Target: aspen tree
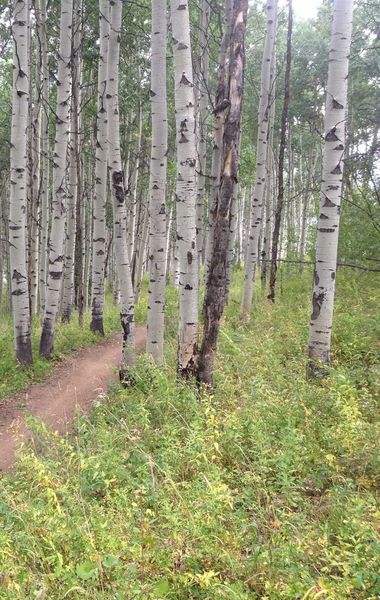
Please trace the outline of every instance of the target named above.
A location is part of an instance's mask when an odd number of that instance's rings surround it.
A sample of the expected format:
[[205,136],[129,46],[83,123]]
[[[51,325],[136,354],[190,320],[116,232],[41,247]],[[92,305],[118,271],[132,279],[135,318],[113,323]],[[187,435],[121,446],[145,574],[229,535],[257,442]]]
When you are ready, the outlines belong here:
[[167,33],[166,0],[152,0],[151,70],[151,91],[152,135],[149,208],[149,279],[146,352],[159,364],[163,362],[164,338],[165,278],[167,233],[165,196],[166,195],[167,147],[167,109],[166,86],[166,55]]
[[261,274],[262,290],[266,287],[268,259],[269,259],[271,246],[272,218],[272,200],[275,195],[275,175],[274,170],[275,166],[273,141],[274,137],[275,110],[276,88],[276,41],[275,41],[271,66],[270,93],[270,111],[268,135],[267,153],[266,162],[266,168],[265,203],[265,221],[263,231],[263,247],[261,259]]
[[115,249],[116,266],[120,289],[120,296],[121,310],[120,314],[123,337],[123,346],[121,362],[119,372],[120,380],[126,383],[129,381],[128,368],[135,365],[135,335],[134,302],[130,265],[128,253],[124,176],[121,163],[120,142],[119,99],[118,95],[119,77],[120,38],[122,14],[122,0],[110,0],[110,23],[107,76],[107,95],[109,99],[108,128],[109,166],[113,206],[114,251]]
[[200,40],[200,53],[201,51],[199,70],[199,98],[198,135],[199,174],[197,180],[196,228],[197,240],[198,264],[201,265],[204,248],[204,233],[206,178],[207,150],[207,127],[209,96],[208,84],[209,74],[209,33],[211,10],[209,0],[202,0],[202,6]]
[[30,8],[28,0],[14,0],[13,5],[12,35],[13,39],[13,86],[11,140],[10,159],[10,196],[9,219],[9,249],[11,288],[14,325],[14,335],[16,358],[20,364],[32,364],[30,311],[28,283],[28,274],[26,260],[26,228],[27,206],[27,138],[29,95],[28,32],[28,15]]
[[67,323],[70,321],[74,300],[74,267],[75,245],[76,215],[76,205],[78,200],[77,193],[77,180],[76,157],[74,146],[75,140],[72,139],[69,150],[69,162],[67,188],[66,230],[65,241],[65,255],[64,270],[62,284],[62,295],[61,310],[62,322]]
[[40,233],[39,240],[39,307],[43,312],[45,307],[48,242],[49,214],[48,190],[49,178],[49,162],[48,158],[49,148],[48,114],[49,88],[49,75],[47,51],[46,10],[46,0],[35,0],[36,25],[41,67],[40,93],[41,103],[40,127],[39,132],[41,157],[40,155],[39,188],[40,201],[39,224]]
[[277,16],[277,0],[269,0],[266,5],[267,27],[263,55],[261,73],[261,87],[258,117],[258,129],[256,149],[256,166],[255,181],[253,190],[249,240],[245,270],[245,275],[240,317],[246,320],[249,316],[253,300],[255,272],[258,257],[259,239],[263,214],[263,207],[265,186],[267,175],[267,143],[270,114],[271,94],[271,65],[274,55],[273,51],[275,43]]
[[287,143],[287,136],[288,116],[290,92],[290,78],[292,54],[293,9],[292,8],[292,0],[288,0],[288,22],[287,41],[286,62],[284,80],[284,95],[281,119],[281,125],[279,155],[278,164],[278,191],[277,200],[274,217],[274,224],[272,236],[271,261],[269,288],[268,300],[275,301],[275,291],[277,272],[277,259],[281,258],[283,229],[281,229],[281,224],[284,201],[284,172],[285,150]]
[[244,45],[248,5],[248,0],[233,0],[233,6],[228,75],[227,99],[229,104],[225,122],[223,140],[223,153],[220,186],[214,215],[212,249],[209,272],[207,277],[205,298],[203,307],[204,319],[204,333],[199,358],[197,377],[199,382],[211,387],[213,383],[213,374],[217,343],[221,319],[224,309],[228,292],[227,285],[227,258],[229,245],[231,214],[231,205],[238,174],[238,164],[240,129],[243,95],[243,90],[245,59],[245,50]]
[[224,17],[225,24],[224,31],[218,58],[218,70],[214,114],[214,125],[213,148],[211,170],[211,186],[208,210],[207,234],[205,248],[206,280],[211,258],[213,234],[212,229],[217,198],[219,188],[222,159],[224,126],[225,112],[228,107],[226,88],[227,84],[227,64],[230,36],[230,29],[232,21],[233,0],[225,0]]
[[[29,44],[30,75],[29,82],[30,87],[29,96],[29,130],[28,134],[29,148],[28,219],[28,231],[29,237],[28,252],[29,286],[31,316],[37,314],[38,310],[39,257],[39,238],[40,234],[39,221],[40,187],[41,147],[40,128],[41,106],[41,57],[38,51],[38,46],[34,42],[35,37],[32,33],[32,28],[30,23]],[[34,78],[33,71],[35,72]]]
[[49,358],[54,350],[54,338],[63,268],[64,254],[64,236],[67,192],[66,187],[67,154],[70,125],[71,68],[72,15],[73,9],[72,0],[61,0],[60,30],[60,41],[58,55],[57,90],[56,125],[53,170],[53,186],[52,219],[49,247],[49,262],[46,300],[40,344],[40,355]]
[[107,191],[107,136],[108,104],[106,96],[108,52],[109,28],[109,0],[99,0],[99,35],[100,41],[98,65],[97,110],[97,123],[95,157],[95,185],[93,219],[93,236],[92,240],[93,246],[92,277],[92,316],[90,326],[91,330],[103,336],[104,332],[103,318],[104,304],[105,250],[105,239],[106,235],[105,222]]
[[323,164],[320,203],[320,211],[317,228],[316,257],[312,303],[312,312],[309,331],[308,354],[308,376],[313,377],[326,374],[324,367],[330,364],[331,339],[336,276],[337,256],[343,172],[343,162],[346,139],[347,85],[352,28],[353,8],[353,0],[334,0],[332,30],[329,54],[329,60],[325,110]]
[[[142,103],[139,98],[138,105],[138,125],[135,161],[133,171],[130,178],[130,188],[128,191],[127,198],[129,198],[129,205],[127,208],[127,216],[128,218],[127,227],[129,254],[129,260],[132,261],[133,253],[136,247],[137,242],[136,237],[136,223],[137,207],[138,185],[140,170],[142,143],[143,113]],[[140,78],[140,69],[137,74]],[[129,155],[132,153],[129,147]],[[131,161],[130,155],[129,157],[129,164]],[[164,76],[161,71],[161,76]]]
[[175,86],[176,134],[177,152],[176,211],[177,234],[180,276],[179,277],[180,299],[179,304],[179,337],[177,363],[178,373],[185,377],[194,372],[197,349],[198,327],[198,264],[196,246],[196,154],[193,75],[191,51],[189,9],[188,0],[171,0]]

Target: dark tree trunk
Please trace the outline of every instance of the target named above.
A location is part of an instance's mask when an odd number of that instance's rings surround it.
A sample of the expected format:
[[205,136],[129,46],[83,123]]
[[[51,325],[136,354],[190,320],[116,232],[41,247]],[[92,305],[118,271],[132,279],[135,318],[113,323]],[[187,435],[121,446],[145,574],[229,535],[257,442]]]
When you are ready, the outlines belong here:
[[275,291],[277,271],[277,267],[278,249],[280,234],[282,214],[284,202],[284,164],[289,103],[291,59],[292,29],[293,23],[292,0],[288,0],[288,25],[287,42],[286,65],[284,85],[284,98],[281,122],[281,130],[279,154],[278,181],[278,193],[277,204],[274,219],[274,226],[272,239],[271,264],[268,300],[275,301]]
[[227,98],[229,106],[226,118],[223,139],[223,155],[220,182],[213,219],[211,256],[209,270],[206,283],[206,291],[203,309],[204,315],[204,333],[199,358],[197,374],[198,381],[211,387],[213,383],[213,372],[220,322],[224,309],[228,292],[227,285],[227,271],[232,197],[238,174],[238,149],[242,106],[245,57],[244,43],[248,5],[248,0],[234,0],[233,4],[232,23],[230,38],[229,84],[227,92]]

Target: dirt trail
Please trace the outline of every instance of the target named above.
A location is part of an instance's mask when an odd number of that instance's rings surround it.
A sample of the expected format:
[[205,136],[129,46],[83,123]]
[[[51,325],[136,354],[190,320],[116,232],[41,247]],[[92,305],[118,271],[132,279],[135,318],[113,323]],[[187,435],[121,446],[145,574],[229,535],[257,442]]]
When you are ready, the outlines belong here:
[[[25,426],[25,415],[32,415],[38,418],[55,431],[63,434],[69,432],[78,406],[83,413],[88,413],[95,399],[101,394],[107,391],[109,383],[118,379],[116,370],[121,354],[121,341],[120,335],[97,345],[79,350],[58,364],[47,378],[41,383],[31,385],[28,389],[18,395],[0,400],[0,472],[9,470],[15,462],[15,452],[21,440],[32,436]],[[146,337],[146,327],[136,327],[136,345],[138,350],[142,350],[144,346]]]

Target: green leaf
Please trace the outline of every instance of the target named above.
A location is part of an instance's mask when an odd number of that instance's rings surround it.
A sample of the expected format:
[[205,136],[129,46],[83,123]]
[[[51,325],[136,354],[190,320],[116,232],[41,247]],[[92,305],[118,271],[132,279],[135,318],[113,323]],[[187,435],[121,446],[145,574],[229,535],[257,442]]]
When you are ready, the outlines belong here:
[[104,567],[106,568],[110,568],[114,567],[119,563],[119,559],[116,557],[112,555],[106,555],[102,561]]
[[97,576],[98,569],[96,563],[89,561],[85,561],[85,562],[78,564],[76,568],[76,573],[79,578],[83,580],[88,580]]
[[166,596],[166,595],[169,591],[170,587],[169,583],[167,579],[161,579],[159,583],[155,586],[155,594],[162,597],[162,596]]

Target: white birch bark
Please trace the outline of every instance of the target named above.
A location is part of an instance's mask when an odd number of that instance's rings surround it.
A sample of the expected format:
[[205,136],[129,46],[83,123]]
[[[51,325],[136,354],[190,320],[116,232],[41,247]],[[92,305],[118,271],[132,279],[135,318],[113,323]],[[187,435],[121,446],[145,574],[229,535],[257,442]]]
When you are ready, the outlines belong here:
[[76,156],[72,141],[69,151],[69,163],[67,189],[66,233],[65,238],[65,254],[64,269],[62,285],[62,291],[61,312],[62,322],[67,323],[70,321],[74,302],[74,269],[75,247],[76,217],[76,204],[78,200],[77,193],[77,179]]
[[26,260],[26,228],[27,206],[27,137],[29,94],[28,33],[29,0],[14,0],[13,7],[12,35],[13,39],[13,85],[10,163],[10,197],[9,220],[9,250],[12,300],[14,324],[14,341],[17,361],[21,364],[32,364],[32,359],[30,311],[28,283],[28,274]]
[[149,222],[148,207],[144,205],[141,212],[141,219],[137,239],[138,237],[138,243],[134,255],[134,298],[136,305],[139,300],[142,285],[144,266],[144,261],[148,239],[149,227]]
[[176,130],[177,156],[176,206],[178,250],[180,270],[179,333],[177,364],[178,372],[185,377],[194,371],[197,352],[198,324],[198,265],[196,245],[196,154],[193,75],[191,51],[189,9],[188,0],[171,0],[171,17],[172,21],[175,89]]
[[99,0],[99,35],[100,41],[98,65],[97,112],[97,124],[95,158],[95,185],[93,219],[93,235],[92,239],[93,249],[92,272],[92,314],[90,329],[104,335],[103,315],[104,307],[104,284],[105,254],[105,218],[107,195],[107,127],[108,115],[106,94],[108,53],[109,25],[109,5],[108,0]]
[[47,50],[46,15],[46,0],[35,0],[36,24],[38,37],[41,67],[41,72],[40,91],[41,105],[40,128],[39,132],[41,153],[40,160],[40,171],[39,186],[40,202],[39,225],[40,230],[39,243],[39,307],[43,312],[45,307],[48,242],[49,214],[48,189],[49,181],[49,162],[48,158],[49,148],[49,141],[48,120],[47,116],[49,96],[49,76]]
[[309,376],[316,376],[324,373],[323,365],[328,365],[330,361],[331,338],[335,289],[340,212],[343,174],[343,164],[346,136],[345,128],[347,109],[347,85],[352,28],[353,0],[335,0],[334,5],[331,41],[330,45],[324,128],[325,135],[320,203],[320,211],[317,228],[316,257],[312,303],[312,312],[309,331],[308,354],[309,359],[308,372]]
[[70,127],[71,68],[72,17],[73,9],[72,0],[61,0],[60,33],[60,41],[58,55],[57,90],[56,121],[56,128],[53,169],[53,186],[52,219],[49,248],[49,263],[46,300],[40,345],[40,355],[49,358],[54,350],[54,335],[58,309],[64,257],[64,235],[67,192],[66,188],[67,152]]
[[163,362],[164,354],[164,320],[165,298],[166,246],[167,242],[166,207],[167,137],[168,139],[166,84],[166,56],[167,34],[166,0],[152,0],[151,68],[151,90],[152,136],[150,182],[149,215],[149,278],[146,350],[159,365]]
[[[34,42],[33,44],[34,36],[29,35],[30,43],[29,55],[31,67],[30,72],[30,130],[29,134],[30,146],[29,150],[30,154],[30,179],[29,183],[30,193],[30,199],[28,207],[29,225],[29,235],[30,239],[29,248],[29,282],[30,304],[31,315],[37,314],[38,310],[39,257],[39,238],[40,234],[39,221],[40,185],[39,187],[40,173],[40,160],[41,148],[39,132],[40,128],[41,104],[40,86],[41,78],[41,59],[37,46],[33,52]],[[35,65],[35,76],[33,81],[32,71]],[[32,59],[35,54],[35,60]]]
[[273,52],[276,34],[277,12],[277,0],[266,3],[267,27],[263,55],[261,74],[261,87],[258,118],[258,131],[256,149],[256,164],[255,181],[253,190],[249,240],[248,245],[247,258],[245,266],[245,276],[241,308],[241,318],[246,319],[250,312],[253,300],[255,271],[258,257],[259,241],[262,220],[265,185],[267,174],[266,164],[267,154],[267,145],[270,110],[271,88],[271,64],[273,60]]
[[108,138],[109,150],[109,164],[113,206],[114,245],[117,271],[120,289],[120,313],[123,336],[123,348],[119,373],[121,381],[128,383],[128,368],[135,365],[135,335],[134,302],[131,274],[128,252],[124,179],[122,167],[120,150],[119,109],[118,87],[119,83],[120,36],[122,13],[122,0],[109,0],[110,10],[110,24],[108,58],[108,71],[107,94],[109,98]]
[[[138,116],[138,127],[136,149],[136,153],[134,167],[131,177],[130,189],[128,191],[128,195],[130,199],[130,203],[127,210],[128,220],[127,226],[129,254],[129,259],[131,263],[136,244],[136,225],[137,205],[138,183],[140,169],[142,138],[142,131],[143,121],[142,106],[139,99]],[[130,151],[129,149],[129,163],[131,162]],[[160,75],[164,76],[163,73]]]
[[273,144],[274,136],[275,114],[276,88],[276,41],[275,39],[271,67],[270,90],[270,111],[268,137],[266,164],[267,173],[266,177],[265,194],[265,221],[265,225],[263,231],[263,246],[261,268],[261,273],[262,289],[265,289],[267,276],[267,270],[271,249],[272,222],[273,220],[272,200],[275,196],[275,192],[274,159],[274,149]]

